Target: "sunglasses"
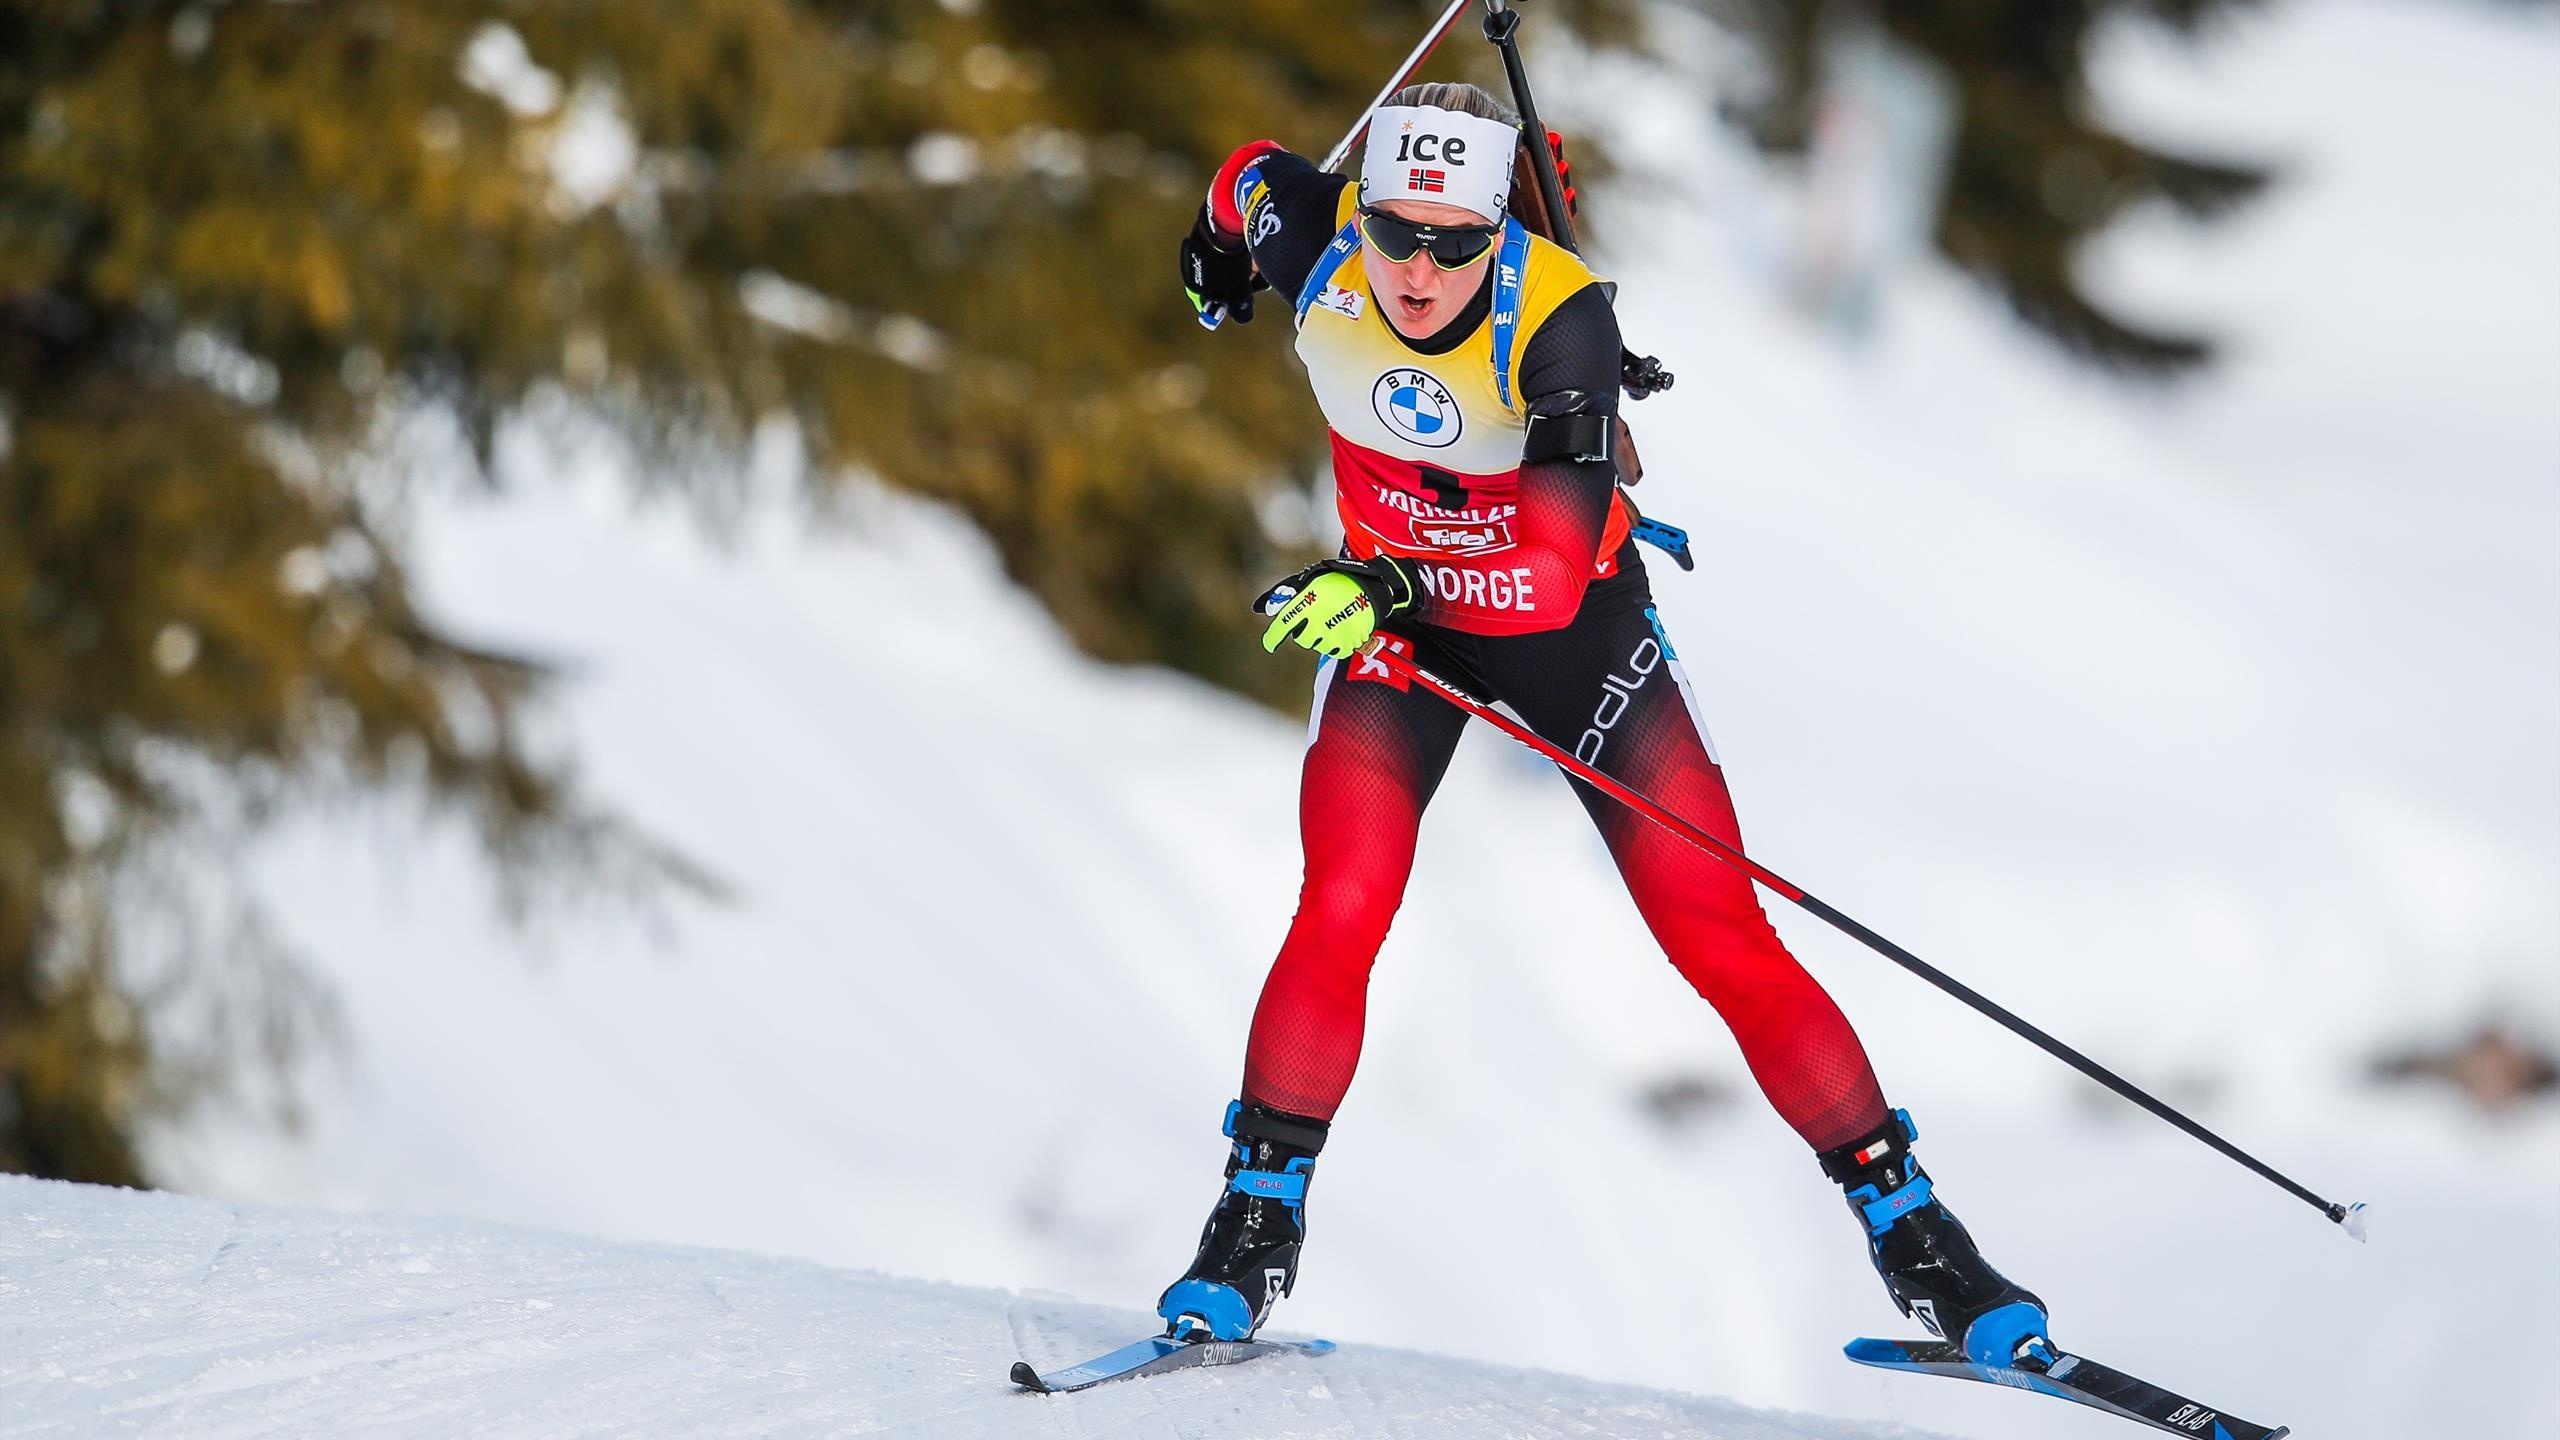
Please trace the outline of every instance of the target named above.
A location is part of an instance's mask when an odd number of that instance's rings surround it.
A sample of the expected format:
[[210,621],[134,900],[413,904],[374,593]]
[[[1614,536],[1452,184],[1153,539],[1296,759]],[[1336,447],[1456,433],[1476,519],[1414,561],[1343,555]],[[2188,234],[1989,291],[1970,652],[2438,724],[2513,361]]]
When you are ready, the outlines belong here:
[[1408,221],[1384,212],[1365,208],[1359,211],[1362,232],[1369,244],[1391,263],[1407,263],[1421,250],[1428,249],[1437,267],[1452,271],[1468,267],[1490,250],[1502,231],[1491,224],[1454,225],[1426,225]]

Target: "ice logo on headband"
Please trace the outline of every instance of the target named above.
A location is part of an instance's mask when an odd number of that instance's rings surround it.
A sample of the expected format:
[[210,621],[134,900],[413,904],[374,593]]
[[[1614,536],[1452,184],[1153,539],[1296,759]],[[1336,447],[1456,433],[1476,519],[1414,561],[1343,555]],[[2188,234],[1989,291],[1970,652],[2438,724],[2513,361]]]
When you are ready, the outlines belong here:
[[1375,115],[1364,154],[1360,194],[1363,204],[1410,197],[1454,205],[1493,220],[1501,216],[1507,204],[1518,131],[1505,123],[1461,111],[1421,106],[1382,107]]
[[1411,160],[1427,163],[1444,160],[1452,165],[1463,161],[1466,141],[1463,136],[1443,137],[1431,134],[1412,135],[1409,131],[1401,136],[1394,159],[1399,162]]

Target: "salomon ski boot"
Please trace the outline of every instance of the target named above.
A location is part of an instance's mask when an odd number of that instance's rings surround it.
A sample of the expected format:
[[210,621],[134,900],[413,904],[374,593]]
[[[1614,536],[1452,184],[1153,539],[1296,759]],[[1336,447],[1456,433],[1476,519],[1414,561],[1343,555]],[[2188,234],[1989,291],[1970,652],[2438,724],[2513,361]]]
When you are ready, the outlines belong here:
[[1204,1227],[1198,1252],[1188,1270],[1160,1298],[1158,1313],[1167,1321],[1169,1338],[1188,1340],[1244,1340],[1261,1326],[1273,1301],[1292,1290],[1304,1235],[1304,1202],[1309,1178],[1328,1131],[1328,1123],[1238,1101],[1229,1105],[1223,1129],[1234,1143],[1226,1167],[1226,1187]]
[[1878,1134],[1818,1155],[1825,1172],[1843,1187],[1848,1206],[1867,1228],[1872,1260],[1894,1301],[1906,1316],[1915,1316],[1934,1334],[1961,1347],[1975,1364],[2009,1366],[2026,1357],[2051,1363],[2056,1354],[2047,1335],[2048,1317],[2040,1299],[2002,1276],[1984,1260],[1963,1224],[1936,1198],[1932,1183],[1910,1152],[1918,1134],[1907,1111],[1896,1111]]

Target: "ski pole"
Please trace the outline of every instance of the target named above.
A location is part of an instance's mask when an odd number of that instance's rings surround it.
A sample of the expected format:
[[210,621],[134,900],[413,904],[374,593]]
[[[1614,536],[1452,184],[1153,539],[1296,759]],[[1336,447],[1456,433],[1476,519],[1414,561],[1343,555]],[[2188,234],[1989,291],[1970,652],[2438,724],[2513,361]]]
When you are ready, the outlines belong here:
[[[1522,119],[1524,140],[1553,233],[1549,238],[1578,255],[1572,212],[1566,201],[1554,151],[1536,107],[1516,37],[1521,15],[1507,0],[1484,0],[1486,11],[1482,26],[1486,38],[1499,49],[1516,108]],[[1640,400],[1671,388],[1675,379],[1657,357],[1637,355],[1631,348],[1622,348],[1621,365],[1622,385],[1630,398]]]
[[2366,1205],[2329,1202],[2162,1101],[1752,859],[1743,852],[1532,732],[1525,726],[1373,638],[1360,652],[1363,658],[1429,690],[1536,751],[1574,777],[1608,795],[1998,1023],[2087,1076],[2314,1207],[2360,1242],[2367,1240]]
[[[1408,54],[1392,77],[1363,110],[1354,125],[1335,145],[1318,169],[1327,172],[1338,171],[1352,147],[1358,144],[1369,128],[1375,111],[1398,90],[1406,85],[1455,26],[1457,21],[1475,0],[1452,0],[1431,29]],[[1213,303],[1202,312],[1201,323],[1210,331],[1219,328],[1226,316],[1225,305]]]
[[1578,252],[1571,215],[1567,207],[1548,134],[1536,110],[1525,69],[1515,39],[1521,16],[1506,0],[1483,0],[1486,13],[1482,23],[1484,36],[1499,49],[1532,160],[1532,165],[1557,243],[1569,251]]
[[1328,154],[1319,169],[1325,172],[1337,172],[1353,146],[1357,145],[1368,129],[1375,111],[1397,91],[1405,86],[1451,30],[1472,0],[1452,0],[1430,31],[1411,51],[1393,77],[1363,110],[1359,119]]

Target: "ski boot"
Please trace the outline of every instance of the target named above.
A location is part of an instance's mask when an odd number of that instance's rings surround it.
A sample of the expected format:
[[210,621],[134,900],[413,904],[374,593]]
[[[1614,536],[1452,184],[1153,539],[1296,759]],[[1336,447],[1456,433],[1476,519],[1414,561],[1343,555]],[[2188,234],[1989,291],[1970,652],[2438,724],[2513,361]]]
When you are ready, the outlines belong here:
[[1328,1123],[1237,1101],[1228,1107],[1223,1129],[1234,1145],[1226,1166],[1226,1187],[1205,1225],[1197,1254],[1186,1273],[1161,1296],[1157,1312],[1168,1322],[1167,1337],[1182,1340],[1245,1340],[1258,1330],[1274,1301],[1292,1290],[1304,1235],[1304,1203],[1308,1180],[1329,1128]]
[[2013,1366],[2026,1359],[2050,1365],[2057,1354],[2047,1335],[2048,1316],[2040,1299],[2002,1276],[1984,1260],[1963,1224],[1944,1208],[1910,1150],[1918,1135],[1907,1111],[1896,1110],[1879,1133],[1818,1155],[1825,1173],[1842,1186],[1849,1207],[1867,1228],[1872,1262],[1904,1315],[1915,1316],[1934,1334],[1960,1347],[1976,1365]]

